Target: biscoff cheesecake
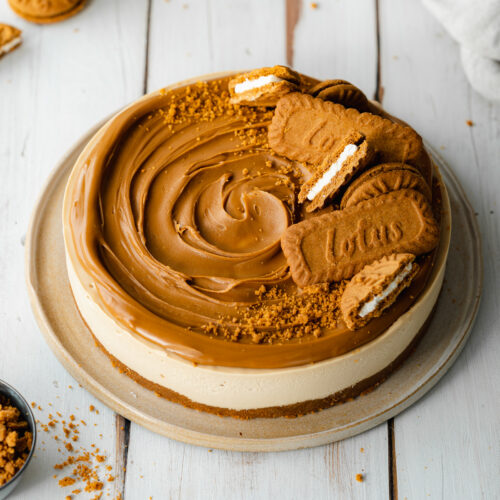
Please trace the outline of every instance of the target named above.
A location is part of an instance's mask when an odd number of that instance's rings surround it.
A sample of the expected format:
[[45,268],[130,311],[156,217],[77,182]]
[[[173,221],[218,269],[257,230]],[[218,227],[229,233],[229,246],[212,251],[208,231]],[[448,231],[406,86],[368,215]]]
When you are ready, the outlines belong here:
[[[340,403],[382,382],[409,354],[422,334],[437,300],[444,276],[451,224],[445,188],[418,135],[370,103],[356,87],[338,79],[323,83],[279,66],[174,86],[146,95],[110,119],[88,143],[73,168],[64,198],[63,224],[68,274],[76,305],[90,332],[114,364],[137,382],[169,400],[204,411],[243,418],[296,416]],[[235,85],[263,78],[257,99],[235,99]],[[278,78],[294,84],[275,85]]]

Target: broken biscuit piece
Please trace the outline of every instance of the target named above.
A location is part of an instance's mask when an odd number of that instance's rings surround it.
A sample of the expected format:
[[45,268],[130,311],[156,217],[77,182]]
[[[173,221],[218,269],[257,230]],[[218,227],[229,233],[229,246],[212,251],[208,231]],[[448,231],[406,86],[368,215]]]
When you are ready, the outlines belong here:
[[414,261],[416,257],[408,252],[386,256],[366,266],[352,278],[346,287],[341,298],[340,306],[344,321],[349,329],[355,330],[365,325],[372,319],[381,315],[383,311],[392,305],[403,290],[409,286],[418,271],[419,267]]
[[268,129],[269,144],[275,152],[292,160],[314,163],[320,163],[349,132],[358,131],[364,135],[375,152],[375,159],[378,163],[403,162],[418,168],[425,180],[430,184],[431,178],[431,163],[420,136],[411,128],[370,113],[360,113],[354,108],[347,109],[343,106],[304,94],[294,92],[284,96],[278,101],[272,121]]
[[11,52],[21,45],[22,41],[21,36],[22,31],[10,25],[4,24],[0,24],[0,58],[10,52]]
[[296,72],[285,66],[275,66],[257,69],[250,72],[239,75],[228,82],[228,87],[231,97],[230,103],[235,104],[251,106],[275,106],[277,101],[287,93],[299,90],[300,84],[300,76]]
[[355,175],[364,169],[372,157],[371,151],[364,135],[358,132],[353,132],[347,136],[344,140],[339,142],[338,146],[333,153],[327,155],[320,166],[316,174],[302,186],[298,199],[301,204],[308,200],[312,202],[307,205],[306,211],[311,212],[319,208],[322,208],[326,200],[335,196],[342,187]]

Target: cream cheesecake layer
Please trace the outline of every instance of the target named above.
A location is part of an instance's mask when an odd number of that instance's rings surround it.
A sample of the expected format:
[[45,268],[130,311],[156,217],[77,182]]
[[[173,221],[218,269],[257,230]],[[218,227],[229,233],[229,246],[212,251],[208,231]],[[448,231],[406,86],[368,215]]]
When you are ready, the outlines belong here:
[[451,221],[448,197],[443,187],[443,208],[442,233],[436,261],[426,289],[410,310],[398,318],[385,333],[360,348],[346,354],[320,362],[292,368],[270,369],[255,369],[205,366],[192,364],[139,337],[125,328],[104,311],[92,298],[79,278],[71,258],[67,259],[69,277],[76,303],[85,321],[97,339],[111,355],[146,379],[178,393],[197,403],[236,410],[245,410],[288,405],[310,400],[321,399],[353,386],[383,370],[405,350],[423,326],[437,300],[443,281],[450,238]]

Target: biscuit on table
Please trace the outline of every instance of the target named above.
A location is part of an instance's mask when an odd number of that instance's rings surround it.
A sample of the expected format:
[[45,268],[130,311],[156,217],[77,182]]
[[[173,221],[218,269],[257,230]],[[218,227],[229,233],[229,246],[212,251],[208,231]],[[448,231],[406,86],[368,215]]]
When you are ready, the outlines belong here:
[[414,262],[415,256],[409,253],[400,253],[386,256],[367,265],[350,280],[341,296],[340,307],[344,321],[349,329],[354,330],[360,328],[365,325],[372,319],[379,316],[394,303],[401,292],[408,287],[419,270],[419,266]]
[[364,135],[375,153],[375,159],[378,163],[399,162],[407,163],[419,169],[425,180],[430,184],[431,178],[431,164],[430,159],[424,148],[422,138],[411,128],[370,113],[361,113],[352,107],[348,109],[343,106],[304,94],[295,92],[286,95],[279,100],[271,123],[268,130],[269,143],[273,150],[289,159],[316,164],[322,162],[324,158],[347,133],[358,131]]
[[21,30],[9,25],[0,23],[0,58],[7,54],[11,52],[20,46],[22,42],[21,34],[22,34]]
[[383,194],[401,189],[411,189],[421,192],[430,202],[432,199],[432,193],[430,187],[417,169],[409,165],[402,163],[386,163],[370,168],[350,184],[343,195],[340,206],[342,209],[356,204],[362,201],[379,196]]
[[299,90],[300,86],[300,75],[286,66],[275,66],[257,69],[250,72],[239,75],[229,81],[228,88],[231,96],[230,103],[251,106],[275,106],[277,101],[282,97],[288,93]]
[[354,108],[361,112],[369,111],[370,108],[368,100],[364,93],[358,88],[346,80],[335,79],[333,80],[326,80],[319,83],[310,88],[308,92],[311,96],[320,98],[320,99],[340,104],[347,108]]
[[326,200],[335,196],[338,192],[353,176],[363,170],[371,159],[372,153],[364,136],[358,132],[353,132],[340,141],[334,151],[326,156],[316,173],[311,179],[304,183],[299,193],[298,198],[299,202],[303,203],[307,200],[311,201],[306,208],[306,212],[311,212],[319,208],[322,208]]
[[47,24],[62,21],[78,13],[85,5],[87,0],[51,0],[47,1],[33,0],[8,0],[9,5],[16,14],[28,21],[39,24]]
[[439,238],[439,226],[434,218],[430,204],[422,194],[413,190],[399,190],[365,201],[353,206],[308,219],[288,227],[281,238],[281,245],[295,283],[301,287],[323,282],[338,281],[350,278],[368,264],[373,261],[394,253],[410,253],[417,255],[429,252],[437,246]]

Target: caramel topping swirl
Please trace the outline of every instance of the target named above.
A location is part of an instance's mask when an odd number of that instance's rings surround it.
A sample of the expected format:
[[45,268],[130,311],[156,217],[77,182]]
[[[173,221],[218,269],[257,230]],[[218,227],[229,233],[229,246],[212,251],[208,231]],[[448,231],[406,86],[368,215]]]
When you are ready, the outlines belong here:
[[[129,331],[195,363],[256,368],[274,368],[306,364],[344,353],[376,337],[407,309],[424,286],[430,265],[425,265],[414,283],[389,312],[358,331],[351,333],[341,321],[304,336],[250,335],[240,328],[251,308],[260,301],[262,288],[280,290],[269,301],[279,305],[285,293],[288,298],[301,293],[291,279],[286,260],[281,250],[280,239],[287,226],[304,218],[297,209],[296,197],[303,172],[298,165],[274,153],[267,144],[267,128],[273,113],[265,108],[242,108],[229,104],[227,78],[150,94],[127,108],[106,124],[89,143],[76,163],[68,184],[64,207],[65,237],[68,256],[87,291],[98,304]],[[218,325],[231,331],[243,331],[237,335],[221,335],[206,325]],[[278,322],[262,328],[268,332],[290,327]],[[255,338],[265,338],[267,343],[256,343]]]

